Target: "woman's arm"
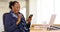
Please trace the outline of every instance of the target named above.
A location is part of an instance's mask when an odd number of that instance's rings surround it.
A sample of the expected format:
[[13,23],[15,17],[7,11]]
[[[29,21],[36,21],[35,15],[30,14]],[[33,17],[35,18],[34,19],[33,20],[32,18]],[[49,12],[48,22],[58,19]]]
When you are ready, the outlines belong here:
[[32,17],[34,15],[30,15],[28,19],[27,20],[26,19],[27,23],[28,28],[30,28]]
[[5,19],[4,23],[5,21],[4,27],[5,25],[6,30],[10,32],[13,31],[19,27],[15,24],[17,23],[12,23],[14,24],[10,23],[14,21],[12,20],[10,15],[6,15],[4,21]]

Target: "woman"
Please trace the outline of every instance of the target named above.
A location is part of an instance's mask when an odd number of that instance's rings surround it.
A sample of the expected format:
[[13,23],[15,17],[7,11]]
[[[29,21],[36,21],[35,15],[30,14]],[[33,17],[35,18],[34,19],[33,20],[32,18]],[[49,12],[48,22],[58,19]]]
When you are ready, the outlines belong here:
[[22,13],[19,12],[20,8],[20,6],[19,2],[15,1],[10,1],[9,6],[10,10],[11,9],[9,13],[6,14],[6,12],[3,16],[4,19],[3,19],[5,30],[7,32],[29,32],[30,24],[30,20],[31,22],[32,17],[29,17],[27,21],[28,22],[26,22],[24,17]]

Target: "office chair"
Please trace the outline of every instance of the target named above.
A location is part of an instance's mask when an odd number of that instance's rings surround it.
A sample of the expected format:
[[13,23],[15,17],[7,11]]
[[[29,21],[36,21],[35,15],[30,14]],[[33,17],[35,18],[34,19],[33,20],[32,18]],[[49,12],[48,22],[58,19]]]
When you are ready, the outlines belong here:
[[6,32],[5,23],[5,16],[10,13],[4,13],[3,15],[3,19],[4,31],[1,32]]

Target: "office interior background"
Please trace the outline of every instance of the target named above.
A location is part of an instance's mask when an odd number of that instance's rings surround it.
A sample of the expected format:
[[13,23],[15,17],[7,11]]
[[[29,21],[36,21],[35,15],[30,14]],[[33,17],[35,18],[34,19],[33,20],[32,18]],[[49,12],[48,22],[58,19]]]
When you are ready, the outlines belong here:
[[[60,0],[15,0],[19,2],[21,6],[21,10],[20,11],[25,17],[26,20],[30,14],[33,14],[33,19],[32,17],[31,25],[34,24],[49,24],[50,19],[53,14],[57,15],[56,16],[54,23],[55,24],[60,24]],[[3,20],[3,14],[9,12],[10,11],[9,6],[9,1],[16,1],[14,0],[0,0],[0,32],[3,31],[4,31]]]

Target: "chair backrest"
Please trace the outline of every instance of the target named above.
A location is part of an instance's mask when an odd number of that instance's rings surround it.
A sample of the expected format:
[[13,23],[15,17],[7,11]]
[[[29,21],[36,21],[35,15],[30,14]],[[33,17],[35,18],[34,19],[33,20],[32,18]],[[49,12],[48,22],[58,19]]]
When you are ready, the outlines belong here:
[[5,26],[5,16],[10,13],[4,13],[3,15],[3,19],[4,31],[6,31]]

